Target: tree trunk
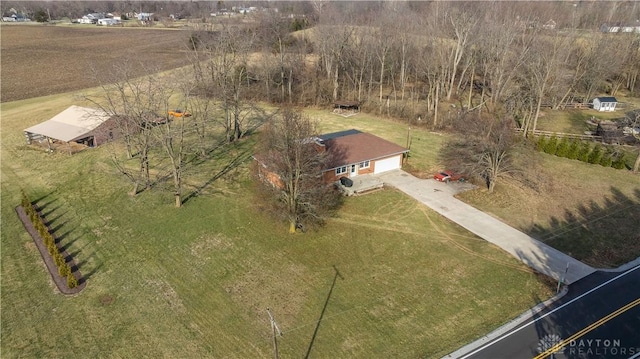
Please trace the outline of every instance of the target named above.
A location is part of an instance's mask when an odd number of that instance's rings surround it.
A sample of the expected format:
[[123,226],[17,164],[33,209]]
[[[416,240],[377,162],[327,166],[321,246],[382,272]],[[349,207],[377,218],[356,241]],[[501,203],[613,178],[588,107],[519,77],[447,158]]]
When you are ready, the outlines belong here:
[[640,152],[639,152],[634,164],[633,168],[633,172],[637,174],[640,169]]
[[495,180],[493,178],[489,178],[488,181],[488,193],[493,193],[495,186]]
[[290,219],[289,222],[289,232],[290,234],[294,234],[296,231],[296,221],[292,219]]
[[435,93],[434,108],[434,117],[433,124],[434,128],[437,128],[438,122],[438,108],[439,100],[440,84],[436,85]]
[[467,107],[469,109],[473,108],[472,107],[472,103],[473,85],[475,69],[475,66],[473,66],[471,70],[470,77],[469,89],[469,93]]
[[[382,107],[383,103],[382,101],[383,93],[383,82],[385,66],[384,67],[385,60],[385,56],[383,53],[383,55],[380,61],[381,61],[381,66],[379,82],[379,102],[381,107]],[[381,108],[380,110],[381,113]]]
[[541,106],[541,104],[543,100],[544,92],[546,88],[546,80],[545,82],[542,86],[541,90],[538,95],[538,100],[537,102],[536,111],[532,122],[531,129],[532,132],[535,132],[537,128],[537,122],[539,117]]
[[334,76],[333,91],[333,99],[334,101],[337,100],[338,96],[339,80],[339,70],[337,65],[336,67]]
[[400,71],[401,91],[401,100],[404,101],[405,92],[406,80],[405,82],[406,72],[405,67],[406,45],[404,41],[402,43],[402,48],[401,67]]
[[293,69],[294,68],[290,67],[289,74],[288,85],[289,103],[292,103],[292,83],[293,73]]

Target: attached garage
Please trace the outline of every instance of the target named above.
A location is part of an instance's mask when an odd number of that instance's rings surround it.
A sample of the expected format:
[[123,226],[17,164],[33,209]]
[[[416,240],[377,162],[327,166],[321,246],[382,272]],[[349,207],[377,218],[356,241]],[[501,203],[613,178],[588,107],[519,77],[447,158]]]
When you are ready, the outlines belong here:
[[377,174],[401,168],[402,159],[402,155],[398,155],[393,157],[383,159],[375,160],[374,163],[374,174]]

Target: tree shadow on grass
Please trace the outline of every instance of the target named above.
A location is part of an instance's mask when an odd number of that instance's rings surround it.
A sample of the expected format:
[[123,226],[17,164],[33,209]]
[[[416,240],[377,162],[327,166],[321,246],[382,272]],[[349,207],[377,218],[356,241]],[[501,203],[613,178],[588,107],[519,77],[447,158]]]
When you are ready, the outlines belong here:
[[603,204],[592,201],[581,205],[573,210],[566,210],[563,218],[553,217],[548,225],[536,224],[525,230],[526,233],[559,250],[579,260],[596,267],[617,267],[640,256],[640,188],[635,190],[633,195],[629,196],[614,187],[610,187],[611,195],[607,196]]
[[[31,204],[33,205],[43,201],[48,198],[54,193],[50,192],[37,198],[32,200]],[[57,201],[57,198],[54,198],[49,201],[44,203],[44,204],[39,205],[39,208],[41,211],[53,203]]]
[[210,178],[202,184],[198,186],[182,200],[183,205],[193,198],[198,196],[201,192],[217,180],[233,170],[239,167],[243,163],[251,157],[252,153],[251,148],[247,148],[243,149],[238,153],[232,157],[224,156],[231,153],[231,149],[227,148],[220,154],[216,157],[223,158],[228,158],[228,160],[222,169],[221,169]]

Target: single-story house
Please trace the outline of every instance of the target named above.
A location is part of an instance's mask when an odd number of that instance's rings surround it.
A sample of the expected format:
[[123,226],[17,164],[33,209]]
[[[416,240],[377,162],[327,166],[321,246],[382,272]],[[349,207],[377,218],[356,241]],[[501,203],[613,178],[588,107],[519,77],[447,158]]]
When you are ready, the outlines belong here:
[[27,22],[31,21],[29,18],[22,14],[18,14],[14,13],[14,14],[8,16],[4,16],[2,17],[2,21],[7,22]]
[[148,21],[152,20],[152,15],[153,17],[154,13],[150,13],[143,12],[139,13],[138,13],[134,16],[138,19],[136,20],[144,21]]
[[46,142],[50,151],[53,143],[74,143],[83,144],[90,147],[97,146],[106,142],[115,137],[116,131],[115,120],[108,114],[102,110],[72,105],[68,108],[50,119],[24,130],[24,132],[28,145],[36,141],[40,143]]
[[323,173],[324,181],[328,183],[336,181],[343,177],[353,178],[359,175],[372,173],[377,174],[401,168],[403,156],[410,150],[371,134],[352,129],[344,131],[320,135],[316,143],[330,152],[334,152],[333,161]]
[[601,112],[610,112],[615,111],[615,108],[617,104],[617,101],[615,97],[598,97],[593,100],[593,109],[594,109]]
[[105,14],[101,13],[91,13],[84,16],[80,19],[78,19],[78,22],[82,24],[97,24],[100,19],[102,19],[106,18]]
[[552,30],[556,28],[557,23],[552,19],[551,19],[546,22],[546,23],[542,25],[543,29],[550,30]]
[[[349,130],[325,134],[306,141],[310,145],[316,146],[316,150],[322,152],[326,151],[330,153],[331,161],[323,171],[322,178],[325,183],[333,183],[344,177],[352,178],[366,174],[377,174],[401,168],[403,157],[410,150],[371,134],[352,129]],[[278,176],[269,170],[268,164],[264,163],[261,156],[257,155],[253,157],[260,165],[259,170],[260,176],[278,187],[282,185]]]
[[603,24],[600,29],[602,33],[640,33],[640,19],[639,21],[626,23],[619,23],[621,22],[615,23]]
[[121,23],[119,19],[109,18],[105,18],[103,19],[98,19],[97,24],[99,26],[111,26],[118,25]]

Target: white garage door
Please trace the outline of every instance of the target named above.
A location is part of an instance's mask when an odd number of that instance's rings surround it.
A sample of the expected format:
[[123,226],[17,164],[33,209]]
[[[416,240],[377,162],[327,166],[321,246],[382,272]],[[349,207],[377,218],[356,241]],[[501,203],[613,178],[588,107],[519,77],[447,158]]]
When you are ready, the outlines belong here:
[[375,161],[374,173],[376,174],[400,168],[401,164],[401,159],[402,155],[400,155],[389,158]]

